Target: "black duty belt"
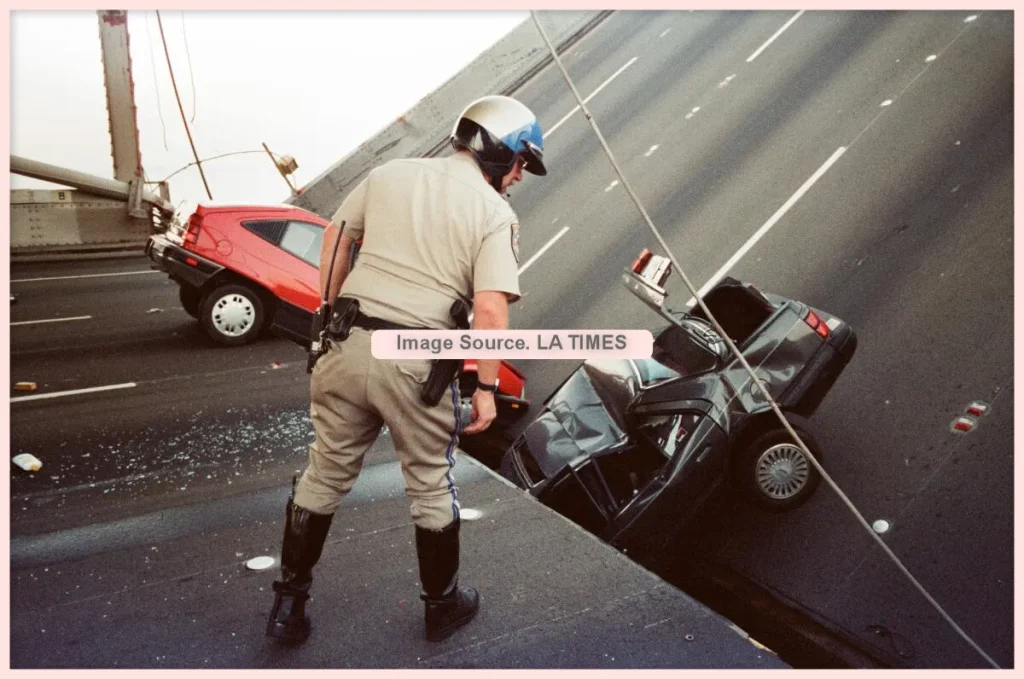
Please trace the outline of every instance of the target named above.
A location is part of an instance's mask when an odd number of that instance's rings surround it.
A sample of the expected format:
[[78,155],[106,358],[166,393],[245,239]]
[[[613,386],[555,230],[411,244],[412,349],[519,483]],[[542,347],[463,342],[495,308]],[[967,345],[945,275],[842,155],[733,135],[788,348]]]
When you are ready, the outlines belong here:
[[359,311],[352,325],[371,331],[376,330],[420,330],[425,329],[407,326],[368,316]]

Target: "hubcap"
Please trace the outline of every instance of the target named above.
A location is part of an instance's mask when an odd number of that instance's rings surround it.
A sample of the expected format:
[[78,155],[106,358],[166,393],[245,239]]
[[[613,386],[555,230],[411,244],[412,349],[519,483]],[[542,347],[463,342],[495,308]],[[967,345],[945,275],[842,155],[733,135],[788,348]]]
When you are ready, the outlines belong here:
[[238,337],[250,330],[255,322],[255,308],[251,301],[243,295],[235,293],[222,297],[214,304],[211,315],[214,327],[223,335],[231,337]]
[[802,450],[793,444],[786,443],[773,446],[762,453],[755,466],[755,474],[759,489],[766,495],[774,499],[783,500],[796,496],[806,485],[810,477],[810,464]]

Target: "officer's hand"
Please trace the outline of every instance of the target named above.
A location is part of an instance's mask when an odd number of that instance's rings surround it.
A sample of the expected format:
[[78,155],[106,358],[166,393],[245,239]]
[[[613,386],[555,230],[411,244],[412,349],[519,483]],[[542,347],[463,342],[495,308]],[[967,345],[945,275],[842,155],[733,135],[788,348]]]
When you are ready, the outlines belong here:
[[464,429],[463,433],[468,434],[475,434],[485,431],[490,425],[496,417],[496,407],[494,393],[477,390],[473,393],[472,402],[472,423]]

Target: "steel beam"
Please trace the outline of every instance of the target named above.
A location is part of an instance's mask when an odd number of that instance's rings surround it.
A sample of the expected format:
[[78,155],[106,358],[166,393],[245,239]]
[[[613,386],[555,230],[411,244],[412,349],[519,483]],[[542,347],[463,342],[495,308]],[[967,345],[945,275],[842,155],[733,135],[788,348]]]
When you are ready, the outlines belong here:
[[133,181],[143,176],[136,111],[127,25],[127,12],[123,10],[98,10],[99,29],[112,150],[114,174],[115,178],[123,182]]
[[[132,197],[132,183],[99,177],[85,173],[17,156],[12,154],[10,171],[15,174],[72,187],[100,197],[112,198],[129,202]],[[163,198],[143,188],[140,199],[165,211],[173,213],[175,207]]]

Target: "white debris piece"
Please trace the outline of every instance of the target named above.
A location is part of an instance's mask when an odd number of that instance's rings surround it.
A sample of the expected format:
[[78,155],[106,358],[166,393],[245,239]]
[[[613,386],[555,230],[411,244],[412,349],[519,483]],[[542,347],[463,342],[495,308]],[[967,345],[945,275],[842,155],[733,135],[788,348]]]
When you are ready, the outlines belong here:
[[275,564],[275,558],[268,556],[259,556],[261,557],[256,557],[246,562],[246,567],[250,570],[265,570],[271,567]]
[[12,460],[13,463],[26,471],[38,472],[42,465],[41,461],[34,456],[26,453],[15,456]]

